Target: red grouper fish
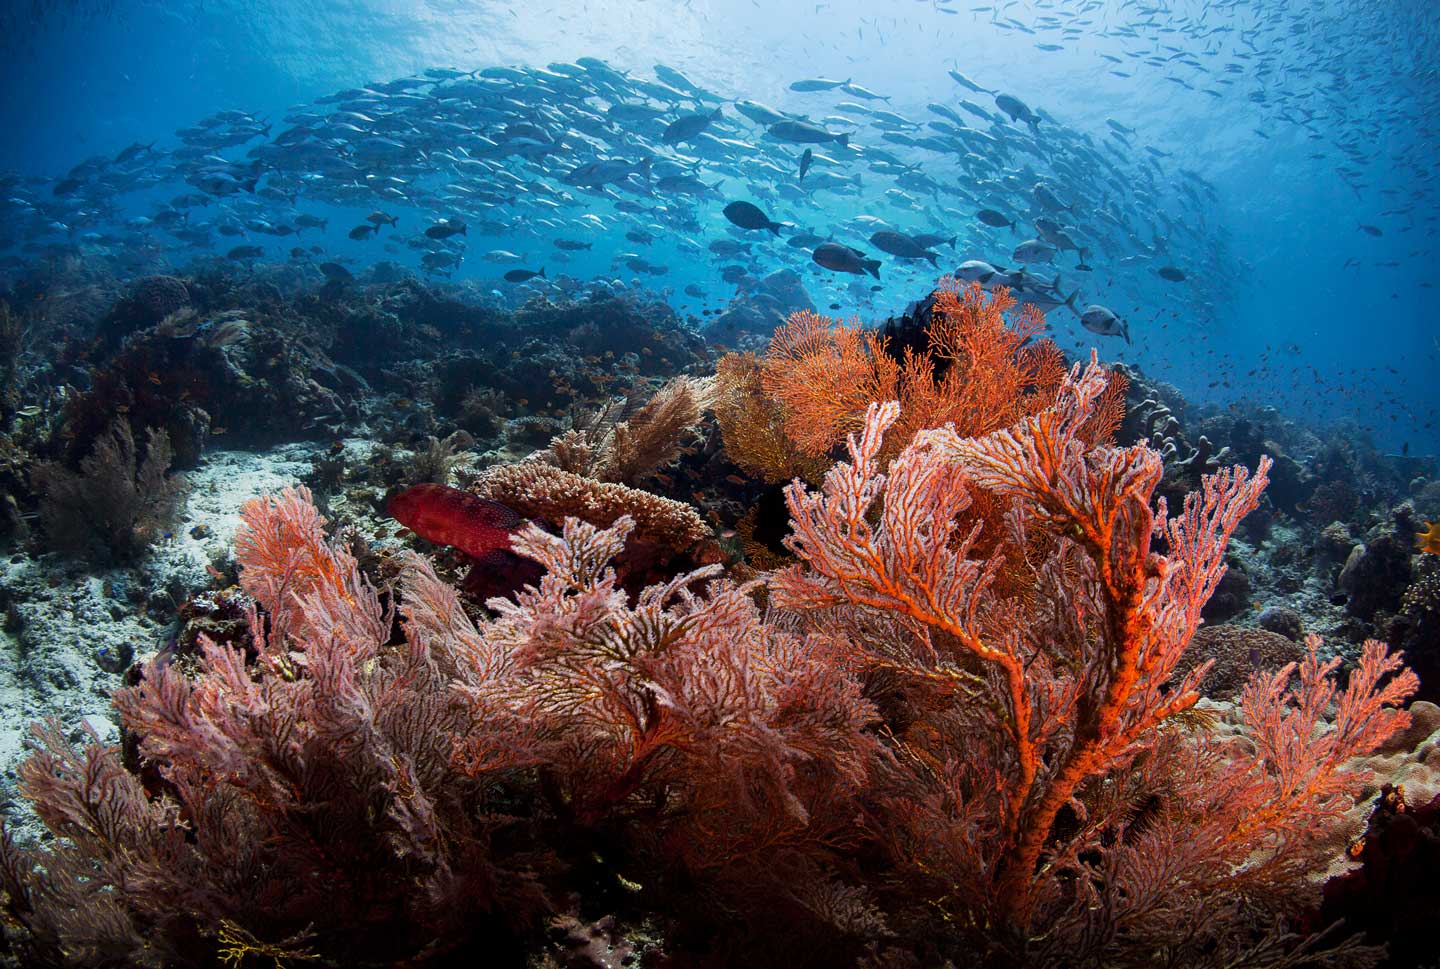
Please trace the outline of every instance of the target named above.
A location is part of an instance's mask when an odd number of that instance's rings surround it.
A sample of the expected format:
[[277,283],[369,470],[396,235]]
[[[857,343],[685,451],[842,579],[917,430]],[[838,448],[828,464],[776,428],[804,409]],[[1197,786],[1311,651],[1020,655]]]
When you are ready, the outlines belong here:
[[463,584],[464,591],[481,599],[505,595],[539,579],[542,571],[538,564],[517,555],[511,550],[511,536],[528,521],[509,507],[460,489],[440,484],[426,483],[412,486],[392,497],[387,506],[388,515],[429,543],[454,547],[471,561],[472,567]]

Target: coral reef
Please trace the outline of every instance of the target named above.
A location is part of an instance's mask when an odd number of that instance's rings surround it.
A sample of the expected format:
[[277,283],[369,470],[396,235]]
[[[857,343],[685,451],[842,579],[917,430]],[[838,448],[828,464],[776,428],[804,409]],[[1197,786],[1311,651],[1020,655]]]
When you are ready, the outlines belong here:
[[950,428],[917,432],[881,471],[884,436],[900,417],[897,403],[876,404],[817,492],[795,482],[787,491],[797,563],[763,582],[737,584],[709,563],[627,593],[616,568],[643,512],[652,541],[681,553],[707,532],[689,506],[536,462],[488,471],[476,489],[559,516],[571,504],[599,522],[564,514],[553,533],[529,524],[510,542],[544,571],[538,582],[474,615],[424,557],[400,554],[394,584],[379,590],[361,570],[362,541],[325,534],[322,515],[303,488],[248,503],[234,545],[250,636],[226,644],[202,635],[194,661],[157,654],[115,701],[146,768],[132,774],[115,745],[41,726],[20,784],[56,840],[47,848],[3,844],[7,941],[29,962],[198,964],[250,956],[367,965],[534,948],[556,926],[572,965],[626,958],[627,944],[593,914],[574,915],[573,896],[658,921],[667,953],[687,964],[855,964],[882,939],[891,958],[991,965],[1148,965],[1157,946],[1181,963],[1222,951],[1232,965],[1258,965],[1282,950],[1358,958],[1290,934],[1365,776],[1349,764],[1410,722],[1398,709],[1415,681],[1379,643],[1368,643],[1342,690],[1312,636],[1299,664],[1251,676],[1237,706],[1247,742],[1214,731],[1194,708],[1210,663],[1177,673],[1239,520],[1257,505],[1267,470],[1221,469],[1171,517],[1150,507],[1163,461],[1145,446],[1120,450],[1090,438],[1111,380],[1092,360],[1013,426],[965,439]]
[[[948,283],[881,332],[816,317],[797,277],[752,281],[707,337],[761,350],[712,356],[699,332],[657,300],[572,280],[511,309],[477,286],[417,282],[393,267],[315,287],[313,266],[232,268],[217,264],[129,285],[76,265],[60,269],[46,299],[15,292],[0,322],[0,486],[12,555],[0,570],[6,768],[18,760],[18,723],[42,712],[0,864],[10,956],[24,964],[431,964],[482,957],[503,965],[1147,965],[1159,951],[1173,964],[1365,963],[1382,940],[1408,945],[1438,782],[1433,706],[1395,709],[1417,684],[1373,639],[1402,648],[1425,697],[1440,689],[1440,560],[1414,544],[1440,508],[1434,463],[1377,452],[1349,433],[1315,432],[1262,406],[1194,407],[1138,371],[1069,365],[1006,295]],[[385,514],[413,486],[459,497],[444,523]],[[166,473],[168,439],[194,490]],[[1330,928],[1341,910],[1365,935]]]
[[1304,648],[1296,641],[1265,629],[1223,625],[1207,626],[1198,629],[1192,641],[1192,652],[1176,668],[1177,675],[1188,673],[1199,663],[1208,662],[1211,666],[1203,681],[1203,689],[1206,696],[1218,700],[1234,700],[1256,673],[1280,668],[1290,663],[1297,663],[1304,658]]

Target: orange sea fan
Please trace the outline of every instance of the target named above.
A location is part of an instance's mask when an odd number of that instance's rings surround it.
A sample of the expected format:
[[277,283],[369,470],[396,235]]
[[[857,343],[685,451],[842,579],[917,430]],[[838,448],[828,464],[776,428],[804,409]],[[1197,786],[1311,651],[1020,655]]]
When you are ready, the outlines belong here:
[[927,332],[929,347],[923,358],[907,352],[899,401],[902,408],[897,446],[903,446],[918,430],[950,424],[963,436],[976,436],[1009,426],[1053,397],[1066,371],[1063,355],[1051,340],[1036,339],[1045,327],[1044,313],[1026,304],[1007,321],[1004,315],[1015,309],[1016,302],[1004,287],[988,294],[979,284],[960,284],[949,276],[942,278],[934,296],[933,311]]
[[[923,350],[894,353],[886,336],[855,324],[846,325],[811,312],[796,313],[777,330],[762,366],[762,389],[783,413],[785,432],[806,455],[826,455],[861,425],[866,407],[874,401],[899,400],[902,415],[884,456],[888,461],[918,430],[951,424],[965,437],[984,434],[1010,425],[1051,399],[1066,371],[1063,355],[1051,340],[1038,338],[1044,329],[1044,314],[1032,306],[1019,307],[1006,289],[987,292],[977,284],[962,284],[945,276],[935,292]],[[1095,423],[1102,430],[1114,424],[1108,406]]]
[[802,451],[813,456],[824,455],[862,425],[865,410],[871,401],[895,398],[900,367],[884,353],[884,338],[858,325],[849,326],[810,311],[796,312],[776,331],[764,361],[761,380],[763,391],[785,410],[785,431]]

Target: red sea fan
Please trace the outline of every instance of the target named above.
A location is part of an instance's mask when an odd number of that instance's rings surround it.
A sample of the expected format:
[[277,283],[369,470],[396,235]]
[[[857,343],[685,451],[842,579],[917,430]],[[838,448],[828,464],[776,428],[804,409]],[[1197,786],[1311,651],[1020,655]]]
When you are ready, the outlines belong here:
[[[897,404],[873,405],[847,463],[836,464],[817,493],[796,482],[787,492],[795,533],[788,543],[803,563],[776,576],[772,599],[866,669],[894,728],[895,771],[886,773],[872,827],[896,864],[971,950],[1030,965],[1207,965],[1205,952],[1227,952],[1236,965],[1260,964],[1277,943],[1275,920],[1293,910],[1336,822],[1337,795],[1354,796],[1360,779],[1344,765],[1404,722],[1394,707],[1415,689],[1413,673],[1397,673],[1398,661],[1371,646],[1339,707],[1339,724],[1316,741],[1320,715],[1333,695],[1330,670],[1311,659],[1292,693],[1289,669],[1253,686],[1245,699],[1262,751],[1247,755],[1185,730],[1206,666],[1176,677],[1176,665],[1200,620],[1200,610],[1223,574],[1225,543],[1265,486],[1266,459],[1253,477],[1237,468],[1210,475],[1174,518],[1150,504],[1162,471],[1156,451],[1087,445],[1085,431],[1107,382],[1094,360],[1068,375],[1051,406],[1003,431],[964,439],[948,428],[921,432],[881,474],[883,435],[899,417]],[[961,529],[962,514],[979,493],[1005,507],[1000,547],[982,554],[981,523]],[[1027,564],[1026,594],[1005,596],[996,578],[1017,559]]]

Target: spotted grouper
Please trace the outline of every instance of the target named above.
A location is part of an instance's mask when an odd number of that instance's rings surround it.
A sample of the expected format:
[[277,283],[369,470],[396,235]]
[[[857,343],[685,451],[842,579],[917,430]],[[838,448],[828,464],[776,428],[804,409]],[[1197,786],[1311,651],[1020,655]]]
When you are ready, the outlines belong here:
[[463,584],[464,591],[481,598],[507,594],[537,579],[542,572],[537,564],[511,551],[511,537],[528,520],[505,505],[450,486],[432,483],[413,485],[392,497],[387,506],[387,514],[423,539],[434,544],[454,547],[472,562],[472,567]]

